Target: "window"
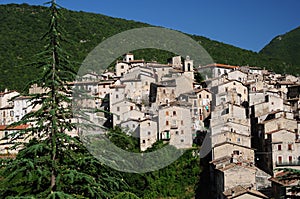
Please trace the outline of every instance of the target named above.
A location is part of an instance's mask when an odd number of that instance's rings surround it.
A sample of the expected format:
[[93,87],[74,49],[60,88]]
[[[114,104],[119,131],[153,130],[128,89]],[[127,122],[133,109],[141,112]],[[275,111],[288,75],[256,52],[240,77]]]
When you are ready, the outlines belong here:
[[124,69],[124,65],[121,65],[121,69]]
[[281,151],[282,149],[282,147],[280,143],[277,147],[278,151]]
[[172,94],[175,94],[175,92],[173,88],[172,90]]
[[183,125],[183,120],[181,120],[181,125]]
[[170,125],[169,124],[169,121],[166,121],[166,126]]
[[181,134],[184,134],[184,130],[181,130]]
[[169,116],[169,111],[166,111],[166,116]]
[[288,150],[292,150],[292,144],[288,144]]
[[142,142],[144,145],[146,141],[144,140],[142,140]]
[[241,153],[237,150],[234,150],[233,153],[235,155],[239,155]]
[[117,107],[117,111],[120,111],[120,107]]
[[151,132],[149,130],[148,135],[151,135]]
[[13,117],[14,115],[14,111],[10,111],[10,116]]
[[103,88],[107,87],[105,86],[107,85],[103,85]]
[[194,109],[194,115],[197,115],[198,114],[197,109]]
[[177,131],[174,133],[177,135],[180,133]]
[[119,95],[117,93],[116,96],[117,100],[119,97]]
[[288,159],[289,163],[292,163],[292,158],[293,160],[292,156],[289,156]]
[[5,139],[9,139],[6,137],[8,136],[8,132],[6,130],[5,133]]
[[133,106],[130,106],[130,110],[133,110]]
[[163,94],[166,94],[166,90],[164,88],[163,90]]
[[173,116],[176,116],[176,111],[173,111]]
[[240,143],[241,139],[239,138],[237,138],[237,142]]
[[148,84],[147,80],[145,83],[146,87]]
[[117,120],[120,120],[120,116],[117,116]]
[[200,108],[199,110],[199,114],[201,115],[202,114],[202,110]]
[[207,95],[207,100],[209,97],[209,95]]
[[184,139],[181,139],[182,144],[184,141]]
[[278,163],[281,164],[282,162],[282,156],[278,156]]

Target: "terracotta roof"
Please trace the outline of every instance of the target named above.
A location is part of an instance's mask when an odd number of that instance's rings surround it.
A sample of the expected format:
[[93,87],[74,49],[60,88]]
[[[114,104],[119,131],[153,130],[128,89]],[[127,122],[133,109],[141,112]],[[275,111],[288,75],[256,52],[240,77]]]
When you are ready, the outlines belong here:
[[27,124],[22,124],[24,125],[12,126],[11,127],[7,125],[0,125],[0,131],[9,130],[22,130],[27,128],[30,126]]

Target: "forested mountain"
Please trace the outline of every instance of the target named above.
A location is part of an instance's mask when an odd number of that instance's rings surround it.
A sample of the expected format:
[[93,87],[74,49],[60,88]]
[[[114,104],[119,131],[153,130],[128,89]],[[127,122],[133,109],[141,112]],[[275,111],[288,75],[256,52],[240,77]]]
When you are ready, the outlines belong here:
[[[32,6],[25,4],[19,5],[15,4],[0,5],[0,71],[0,90],[6,89],[4,88],[22,90],[29,81],[35,78],[41,73],[27,64],[35,61],[35,55],[43,50],[43,46],[41,39],[47,27],[48,21],[46,8],[41,6]],[[65,29],[67,43],[63,45],[70,54],[70,58],[74,62],[74,69],[77,69],[87,54],[103,40],[120,32],[134,28],[150,26],[149,24],[105,16],[100,14],[62,10],[64,18],[61,19],[61,26]],[[299,68],[291,68],[291,65],[283,62],[278,57],[268,56],[263,53],[257,53],[239,48],[219,42],[200,36],[190,35],[194,39],[198,41],[211,55],[215,62],[234,65],[246,65],[263,67],[274,70],[275,72],[300,73]],[[172,54],[168,53],[162,53],[155,50],[149,51],[144,50],[136,53],[137,58],[143,58],[146,60],[155,60],[159,62],[165,62],[168,57]],[[285,66],[285,71],[282,71],[282,66]]]
[[282,35],[280,35],[276,37],[267,45],[262,49],[260,53],[268,56],[283,60],[286,63],[293,66],[290,70],[285,72],[292,72],[300,75],[300,27],[297,27],[297,28]]

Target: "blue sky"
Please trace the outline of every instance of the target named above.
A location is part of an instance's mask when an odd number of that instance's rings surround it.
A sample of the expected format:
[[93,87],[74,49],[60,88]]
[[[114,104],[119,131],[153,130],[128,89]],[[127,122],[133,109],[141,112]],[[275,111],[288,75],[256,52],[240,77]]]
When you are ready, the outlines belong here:
[[[127,19],[149,23],[149,24],[161,26],[184,32],[204,36],[219,41],[253,51],[258,51],[266,45],[273,38],[278,35],[283,34],[299,26],[300,26],[300,0],[202,0],[174,0],[170,1],[164,0],[77,0],[57,0],[57,3],[68,9],[85,11],[104,14],[109,16]],[[46,0],[0,0],[0,4],[15,3],[26,3],[36,5],[42,5]]]

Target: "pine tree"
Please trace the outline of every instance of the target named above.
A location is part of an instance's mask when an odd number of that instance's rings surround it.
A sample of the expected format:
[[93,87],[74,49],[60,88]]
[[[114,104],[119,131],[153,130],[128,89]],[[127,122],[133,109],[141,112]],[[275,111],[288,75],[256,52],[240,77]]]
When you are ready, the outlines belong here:
[[[66,133],[76,129],[76,125],[70,121],[73,115],[71,107],[71,103],[72,89],[68,83],[75,75],[71,68],[71,64],[68,60],[68,55],[63,49],[61,45],[64,41],[62,32],[59,24],[61,8],[57,5],[55,0],[49,2],[50,17],[49,28],[43,38],[47,44],[44,51],[39,54],[40,59],[33,64],[44,71],[40,78],[34,82],[42,86],[46,92],[32,95],[31,102],[33,107],[40,107],[37,111],[29,113],[22,118],[20,122],[13,125],[30,124],[30,128],[10,134],[9,137],[15,148],[21,148],[15,159],[3,163],[1,175],[3,178],[0,183],[0,198],[99,198],[111,198],[114,194],[120,190],[123,183],[118,173],[104,166],[90,155],[78,138],[70,136]],[[17,142],[22,137],[28,139],[27,143]]]

